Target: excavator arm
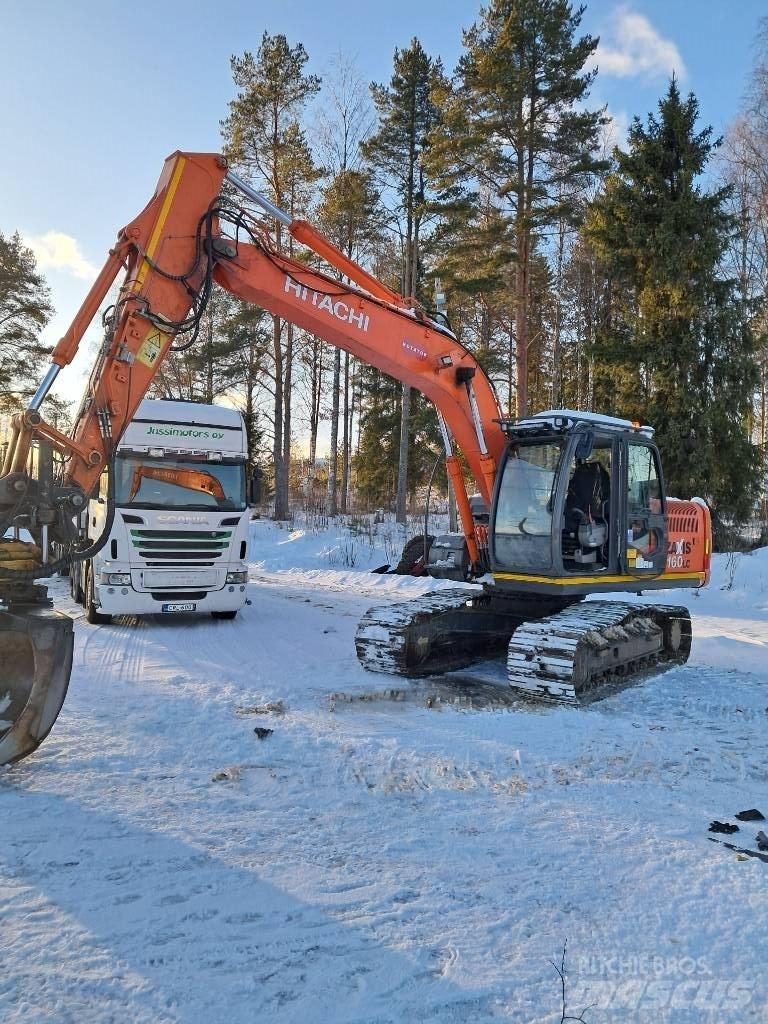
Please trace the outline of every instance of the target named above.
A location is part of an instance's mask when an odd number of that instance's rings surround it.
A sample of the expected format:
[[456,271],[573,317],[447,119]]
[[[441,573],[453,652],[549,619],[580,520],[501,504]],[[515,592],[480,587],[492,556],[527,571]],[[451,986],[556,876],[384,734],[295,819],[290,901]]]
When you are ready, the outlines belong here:
[[[109,512],[103,538],[87,548],[77,548],[74,518],[81,512],[106,467],[113,488],[115,448],[170,349],[193,344],[214,283],[346,351],[420,391],[435,403],[470,559],[479,564],[478,546],[456,442],[484,499],[489,503],[505,441],[495,422],[501,415],[492,385],[472,355],[447,328],[429,317],[414,300],[403,298],[350,259],[307,222],[291,218],[238,178],[220,155],[175,152],[166,161],[154,194],[141,214],[119,231],[116,243],[70,327],[52,352],[52,362],[26,411],[16,415],[0,473],[0,538],[12,527],[29,529],[38,546],[0,539],[0,644],[8,670],[0,682],[0,765],[23,758],[38,746],[55,721],[67,692],[73,646],[72,621],[51,609],[45,589],[35,582],[74,561],[94,555],[112,526]],[[60,370],[72,362],[84,335],[122,272],[115,300],[102,317],[104,334],[70,437],[45,422],[39,411]],[[332,268],[336,277],[284,255],[261,223],[229,195],[240,192]],[[63,557],[52,559],[52,541]],[[56,456],[64,470],[54,473]]]

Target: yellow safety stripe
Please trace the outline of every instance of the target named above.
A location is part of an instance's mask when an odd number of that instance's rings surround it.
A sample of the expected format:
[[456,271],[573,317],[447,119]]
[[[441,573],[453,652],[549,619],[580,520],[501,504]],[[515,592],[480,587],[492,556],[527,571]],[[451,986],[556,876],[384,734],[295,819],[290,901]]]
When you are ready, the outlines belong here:
[[[156,223],[146,250],[146,254],[149,258],[153,259],[182,175],[186,161],[185,157],[180,157],[176,164]],[[142,263],[135,282],[134,291],[138,292],[142,287],[150,266],[146,259]]]
[[494,579],[518,581],[519,582],[554,584],[623,583],[641,583],[645,580],[702,580],[706,577],[704,572],[688,573],[670,573],[661,574],[657,576],[634,576],[628,575],[618,576],[584,576],[554,577],[507,573],[493,573]]

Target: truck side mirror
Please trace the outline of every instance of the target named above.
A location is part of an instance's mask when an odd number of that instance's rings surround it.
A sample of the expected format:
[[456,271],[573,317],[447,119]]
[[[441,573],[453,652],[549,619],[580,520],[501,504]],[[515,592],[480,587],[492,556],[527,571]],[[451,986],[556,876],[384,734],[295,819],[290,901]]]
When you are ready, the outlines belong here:
[[257,466],[254,470],[248,481],[248,503],[252,506],[259,505],[262,500],[262,496],[263,472]]

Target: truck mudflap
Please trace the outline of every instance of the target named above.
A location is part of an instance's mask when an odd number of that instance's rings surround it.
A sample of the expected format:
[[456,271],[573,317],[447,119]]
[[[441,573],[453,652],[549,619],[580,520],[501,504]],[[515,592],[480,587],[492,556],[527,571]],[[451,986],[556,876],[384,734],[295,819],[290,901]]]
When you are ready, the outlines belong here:
[[16,762],[34,752],[50,731],[58,716],[67,693],[72,665],[74,642],[73,622],[69,617],[47,606],[31,606],[20,613],[0,612],[0,766]]

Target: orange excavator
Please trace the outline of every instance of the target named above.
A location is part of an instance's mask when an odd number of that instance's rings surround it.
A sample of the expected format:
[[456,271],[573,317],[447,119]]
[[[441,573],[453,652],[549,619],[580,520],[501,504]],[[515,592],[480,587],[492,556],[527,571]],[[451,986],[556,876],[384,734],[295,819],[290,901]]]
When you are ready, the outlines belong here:
[[[355,638],[359,658],[368,669],[414,676],[459,670],[506,649],[506,683],[523,694],[574,702],[602,682],[687,660],[691,641],[690,616],[679,606],[582,599],[595,594],[702,586],[708,581],[712,528],[705,503],[668,498],[652,428],[637,423],[571,410],[551,410],[518,421],[503,415],[489,378],[444,322],[378,281],[306,222],[282,212],[237,176],[220,155],[175,152],[166,161],[155,192],[145,209],[118,233],[117,241],[71,326],[52,352],[52,362],[27,410],[15,416],[0,483],[0,765],[24,758],[44,739],[59,714],[68,687],[73,651],[72,620],[52,608],[41,580],[96,552],[109,534],[113,514],[115,448],[169,350],[193,344],[214,283],[418,389],[434,402],[461,521],[461,533],[424,538],[424,569],[433,576],[482,586],[440,589],[416,601],[368,611]],[[60,370],[71,362],[88,327],[122,273],[116,300],[103,316],[104,336],[70,437],[44,422],[39,410]],[[105,469],[108,478],[104,537],[83,548],[75,523]],[[342,279],[285,256],[264,226],[265,216],[329,264]],[[477,491],[469,496],[459,449]],[[24,529],[35,542],[20,539]]]

